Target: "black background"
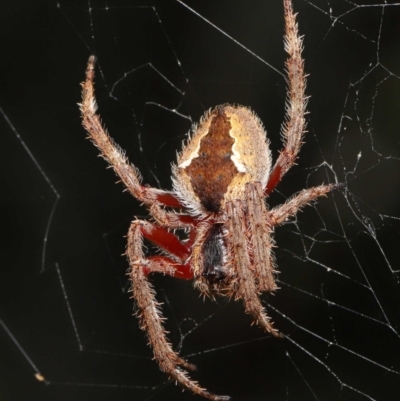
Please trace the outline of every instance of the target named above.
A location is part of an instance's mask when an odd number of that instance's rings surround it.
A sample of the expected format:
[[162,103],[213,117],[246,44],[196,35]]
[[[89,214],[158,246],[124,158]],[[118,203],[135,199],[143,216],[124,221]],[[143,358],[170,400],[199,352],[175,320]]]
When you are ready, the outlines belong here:
[[[2,238],[0,309],[3,327],[0,331],[0,399],[8,401],[29,400],[190,400],[194,396],[169,383],[151,358],[151,353],[133,315],[126,277],[127,263],[123,256],[127,227],[134,216],[145,217],[145,210],[126,193],[86,138],[77,108],[87,57],[94,52],[99,60],[96,83],[100,112],[110,132],[143,174],[144,183],[170,189],[170,165],[191,125],[210,107],[226,102],[250,105],[266,125],[275,159],[280,147],[279,129],[284,116],[285,97],[282,1],[189,1],[185,3],[275,68],[277,72],[177,1],[135,1],[47,1],[13,1],[2,5],[0,18],[1,42],[0,80],[2,188],[1,194]],[[281,227],[276,233],[280,289],[275,296],[263,298],[276,325],[288,338],[280,341],[263,334],[244,314],[240,303],[202,301],[189,283],[160,276],[153,279],[166,316],[172,343],[199,368],[192,376],[211,391],[232,395],[235,400],[367,400],[395,400],[400,389],[399,292],[397,276],[389,271],[399,269],[398,245],[400,238],[400,150],[399,145],[400,63],[399,6],[358,7],[345,1],[295,1],[301,33],[305,35],[305,56],[310,100],[309,130],[297,166],[290,172],[269,201],[274,206],[304,187],[335,180],[347,183],[348,192],[335,194],[301,214],[297,223]],[[6,331],[10,331],[36,367],[29,364]],[[52,210],[44,263],[42,255],[46,230]],[[34,373],[39,371],[47,381],[36,381]],[[69,314],[73,314],[79,342]],[[302,328],[323,337],[322,341]]]

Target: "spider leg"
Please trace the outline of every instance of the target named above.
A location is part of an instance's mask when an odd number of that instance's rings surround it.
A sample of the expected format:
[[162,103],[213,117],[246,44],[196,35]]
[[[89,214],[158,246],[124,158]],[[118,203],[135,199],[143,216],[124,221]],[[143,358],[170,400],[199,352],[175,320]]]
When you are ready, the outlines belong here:
[[241,200],[234,200],[236,201],[227,202],[226,207],[227,224],[229,233],[227,240],[231,257],[228,263],[232,265],[237,275],[238,284],[237,289],[235,294],[237,299],[243,299],[246,313],[253,315],[256,323],[265,330],[277,337],[282,336],[273,326],[262,305],[257,293],[258,293],[253,273],[248,249],[247,230],[245,223],[245,217]]
[[274,260],[272,252],[273,242],[271,235],[273,230],[267,223],[268,219],[268,213],[264,199],[262,188],[260,183],[247,183],[245,193],[245,201],[248,209],[247,218],[250,232],[249,239],[251,241],[252,257],[252,263],[255,275],[258,290],[261,291],[271,292],[277,289],[274,277],[275,270],[274,267]]
[[160,248],[165,250],[169,253],[184,261],[190,256],[191,249],[187,244],[183,244],[176,236],[168,231],[164,228],[153,224],[147,221],[143,220],[138,220],[137,223],[140,228],[141,235],[156,245]]
[[174,212],[169,212],[165,210],[157,204],[153,204],[149,210],[150,213],[158,223],[162,226],[166,226],[173,229],[193,227],[198,224],[198,220],[192,216],[186,214],[182,214]]
[[[191,246],[190,243],[186,244],[181,243],[177,237],[163,228],[152,224],[146,221],[138,220],[137,223],[140,227],[140,230],[142,237],[150,241],[156,245],[161,249],[165,250],[172,255],[183,261],[187,259],[189,255]],[[167,274],[173,277],[184,279],[193,279],[193,272],[189,263],[180,263],[170,257],[162,256],[154,256],[146,258],[145,262],[141,261],[143,270],[146,275],[156,272]]]
[[176,381],[185,388],[189,389],[194,393],[215,401],[225,401],[229,400],[229,396],[217,396],[200,387],[197,382],[191,380],[186,373],[177,366],[180,365],[188,369],[194,369],[194,366],[190,364],[180,357],[172,348],[166,337],[166,333],[162,323],[163,319],[159,309],[160,305],[155,298],[155,291],[146,277],[143,266],[146,262],[143,250],[141,221],[134,221],[131,225],[128,235],[127,255],[131,268],[130,274],[132,283],[132,292],[137,304],[137,313],[139,317],[142,330],[146,332],[153,350],[154,356],[158,362],[161,370],[169,375],[171,379]]
[[124,153],[108,134],[106,130],[102,125],[100,118],[96,113],[97,107],[94,91],[95,61],[95,56],[90,56],[87,67],[86,74],[86,80],[82,84],[82,102],[80,105],[82,115],[83,125],[95,145],[99,148],[101,156],[109,163],[131,194],[139,200],[147,205],[151,205],[158,202],[171,207],[183,207],[178,199],[170,192],[164,191],[154,188],[143,186],[140,183],[140,174],[136,167],[130,164]]
[[146,261],[143,265],[143,270],[145,275],[156,272],[159,273],[167,274],[173,277],[178,278],[189,280],[194,278],[192,270],[190,264],[179,264],[174,260],[165,256],[151,256],[146,259]]
[[288,58],[285,65],[287,74],[288,90],[285,122],[282,128],[282,135],[284,144],[284,148],[281,152],[273,168],[267,185],[265,190],[265,194],[269,194],[275,187],[284,175],[294,164],[298,153],[302,144],[302,138],[305,131],[305,119],[307,99],[305,94],[306,80],[306,76],[304,72],[304,60],[302,59],[303,41],[298,32],[298,27],[296,21],[296,15],[294,14],[291,0],[284,0],[285,32],[284,43]]
[[303,190],[283,204],[279,206],[274,208],[268,212],[268,221],[271,226],[276,226],[281,224],[291,217],[295,216],[298,211],[302,208],[314,201],[321,196],[326,196],[330,191],[339,189],[344,186],[340,184],[332,184],[330,185],[323,185]]

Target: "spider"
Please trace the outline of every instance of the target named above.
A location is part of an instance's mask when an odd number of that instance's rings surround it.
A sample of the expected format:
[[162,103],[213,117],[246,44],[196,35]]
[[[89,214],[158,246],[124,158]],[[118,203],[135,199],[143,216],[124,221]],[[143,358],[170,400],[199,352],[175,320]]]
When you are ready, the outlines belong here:
[[[222,104],[205,113],[198,125],[193,126],[191,135],[172,169],[173,191],[165,191],[141,185],[140,174],[136,167],[129,163],[124,153],[106,132],[99,117],[94,93],[95,56],[89,58],[80,106],[84,127],[94,143],[133,196],[146,205],[154,221],[134,220],[129,228],[126,254],[129,262],[131,284],[141,328],[146,332],[160,369],[184,388],[211,400],[224,401],[231,397],[212,394],[190,378],[185,370],[194,370],[194,366],[179,356],[168,341],[163,326],[163,317],[148,275],[157,272],[183,279],[193,279],[196,287],[206,296],[223,295],[243,300],[245,310],[262,329],[276,337],[282,336],[273,326],[259,298],[260,293],[276,291],[274,257],[272,252],[274,228],[294,216],[304,206],[335,189],[342,188],[341,184],[322,185],[303,190],[280,206],[268,210],[265,200],[296,160],[305,130],[306,107],[304,62],[302,58],[302,39],[299,35],[291,0],[283,0],[285,24],[284,46],[288,56],[286,63],[288,89],[285,120],[282,130],[284,147],[273,167],[266,133],[260,120],[249,108],[237,105]],[[148,240],[164,251],[164,255],[144,256],[143,239]],[[177,229],[184,229],[188,237],[183,241],[172,233]]]

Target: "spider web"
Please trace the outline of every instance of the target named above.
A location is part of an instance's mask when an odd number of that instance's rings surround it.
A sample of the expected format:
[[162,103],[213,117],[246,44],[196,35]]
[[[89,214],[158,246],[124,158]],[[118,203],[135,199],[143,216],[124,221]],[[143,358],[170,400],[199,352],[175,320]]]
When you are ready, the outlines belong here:
[[[249,105],[259,116],[267,128],[275,160],[281,145],[279,130],[284,117],[285,92],[282,1],[97,1],[50,1],[39,4],[18,4],[3,6],[2,25],[5,37],[2,61],[0,114],[2,123],[3,190],[2,195],[3,236],[1,280],[1,398],[5,400],[109,400],[190,400],[193,396],[170,383],[160,371],[132,312],[124,253],[126,232],[133,217],[146,218],[145,210],[123,190],[89,141],[85,141],[77,107],[87,58],[92,52],[98,56],[97,95],[101,114],[111,134],[140,170],[147,185],[170,189],[170,166],[190,127],[209,108],[225,102]],[[231,395],[236,400],[395,400],[400,390],[400,309],[398,245],[400,241],[400,138],[398,134],[400,94],[399,34],[400,2],[294,0],[300,31],[304,35],[309,101],[308,132],[297,164],[285,177],[268,201],[274,207],[299,190],[325,182],[344,182],[347,187],[299,213],[296,219],[276,230],[279,291],[262,299],[284,340],[276,340],[252,325],[239,302],[201,300],[190,283],[159,276],[152,278],[162,305],[170,338],[177,350],[199,368],[192,376],[213,393]]]

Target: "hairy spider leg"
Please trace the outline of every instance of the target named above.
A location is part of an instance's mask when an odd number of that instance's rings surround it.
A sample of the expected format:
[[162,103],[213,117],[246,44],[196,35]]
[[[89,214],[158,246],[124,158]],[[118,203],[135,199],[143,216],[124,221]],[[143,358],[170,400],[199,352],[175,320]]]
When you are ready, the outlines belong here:
[[164,228],[153,224],[147,221],[142,220],[138,220],[141,230],[143,236],[159,247],[165,250],[169,253],[177,257],[182,261],[186,260],[190,255],[191,251],[190,247],[183,243],[173,234],[168,231]]
[[249,238],[252,250],[252,264],[254,275],[256,279],[257,289],[262,292],[272,292],[276,290],[277,286],[275,282],[275,265],[274,256],[272,250],[273,244],[272,233],[273,229],[268,223],[268,213],[262,188],[261,183],[247,183],[245,190],[245,202],[247,206],[247,215],[248,229],[250,233]]
[[166,274],[175,278],[190,280],[194,278],[193,272],[189,263],[187,264],[180,264],[171,258],[164,256],[151,256],[147,258],[147,263],[143,267],[143,271],[145,275],[156,272]]
[[156,219],[157,223],[163,226],[167,226],[174,229],[183,228],[188,228],[198,226],[199,220],[192,216],[187,214],[173,212],[169,212],[165,210],[157,204],[153,204],[149,210],[151,215]]
[[97,105],[95,99],[94,88],[95,66],[96,58],[92,54],[88,61],[86,72],[86,79],[82,86],[82,102],[80,106],[82,117],[84,127],[89,134],[90,138],[100,151],[102,157],[107,160],[126,187],[132,195],[142,202],[148,205],[153,205],[156,201],[167,206],[178,208],[183,207],[179,200],[170,192],[144,186],[140,184],[140,175],[136,167],[130,164],[125,154],[109,135],[106,130],[102,125],[100,118],[96,113],[97,109]]
[[[187,260],[191,252],[191,246],[183,243],[173,234],[163,228],[150,223],[147,221],[138,220],[137,223],[140,228],[140,231],[143,237],[151,242],[161,249],[178,258],[182,261]],[[193,273],[189,263],[180,263],[170,257],[162,256],[154,256],[146,259],[146,263],[143,266],[143,270],[146,275],[153,272],[160,272],[177,278],[186,279],[193,279]]]
[[287,219],[296,215],[302,207],[304,207],[308,205],[319,197],[323,196],[327,196],[327,194],[333,190],[338,190],[343,188],[345,186],[342,184],[332,184],[328,185],[321,185],[316,187],[312,187],[301,191],[295,195],[283,204],[276,207],[269,211],[268,216],[268,221],[271,226],[276,226],[284,223]]
[[[164,228],[146,222],[142,222],[141,229],[143,237],[155,244],[160,248],[177,257],[183,261],[187,259],[190,253],[196,237],[196,231],[195,227],[198,223],[196,219],[190,215],[171,213],[164,210],[157,205],[153,205],[149,210],[158,223],[173,228],[182,228],[191,227],[189,234],[189,238],[184,244],[174,235]],[[177,262],[171,258],[164,256],[155,256],[147,258],[151,265],[144,268],[145,275],[154,272],[159,272],[170,275],[174,277],[188,280],[195,278],[190,263],[182,264]],[[172,270],[169,268],[173,266]]]
[[234,268],[238,281],[238,288],[235,295],[237,299],[242,299],[244,303],[246,313],[251,314],[256,324],[276,337],[282,336],[273,326],[259,298],[254,276],[252,272],[250,256],[249,257],[246,221],[243,204],[241,200],[235,200],[226,203],[226,214],[228,221],[229,236],[227,238],[228,245],[230,249],[231,260],[229,262]]
[[139,318],[141,329],[146,332],[150,343],[154,353],[154,357],[158,362],[161,370],[167,374],[173,380],[194,393],[214,401],[227,401],[231,398],[228,396],[220,396],[210,393],[189,378],[186,372],[179,368],[180,365],[187,369],[193,370],[195,367],[180,357],[172,348],[166,337],[166,333],[162,323],[164,319],[159,309],[160,305],[155,298],[155,293],[143,270],[143,266],[146,266],[147,261],[143,253],[143,227],[147,222],[138,220],[131,223],[128,235],[127,255],[131,269],[130,273],[131,277],[133,297],[136,301],[137,305],[137,314]]
[[285,34],[284,39],[285,49],[288,55],[285,65],[287,74],[288,90],[288,94],[286,104],[286,111],[285,122],[282,127],[282,135],[284,143],[284,148],[281,152],[271,172],[269,180],[265,189],[265,194],[268,195],[276,186],[286,173],[294,164],[302,144],[302,140],[306,125],[304,116],[306,112],[307,98],[305,94],[306,80],[306,76],[304,72],[304,60],[302,59],[303,41],[298,32],[298,28],[292,6],[291,0],[284,0]]

